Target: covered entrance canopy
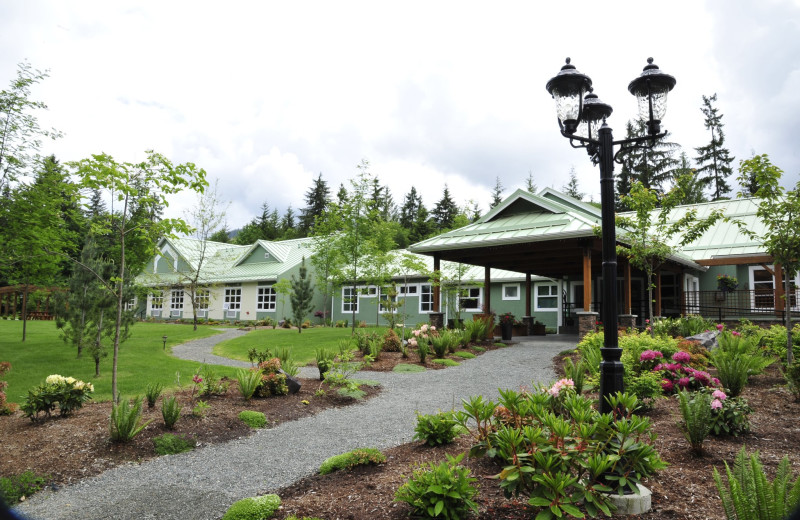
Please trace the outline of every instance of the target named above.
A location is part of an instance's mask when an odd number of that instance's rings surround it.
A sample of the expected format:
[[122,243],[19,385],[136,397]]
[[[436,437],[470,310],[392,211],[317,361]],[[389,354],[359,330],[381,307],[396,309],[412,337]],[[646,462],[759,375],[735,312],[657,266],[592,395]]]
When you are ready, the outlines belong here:
[[[485,267],[485,286],[489,287],[491,267],[526,274],[526,315],[531,316],[531,275],[583,282],[583,311],[589,311],[592,299],[592,280],[601,276],[601,241],[596,232],[601,222],[600,209],[572,198],[548,187],[536,195],[520,189],[473,224],[412,245],[409,249],[414,252],[434,256],[434,269],[438,270],[441,259]],[[623,280],[622,314],[631,314],[631,267],[624,258],[618,258],[619,277]],[[664,269],[680,273],[688,269],[701,271],[706,269],[683,255],[672,255],[664,265]],[[434,311],[439,313],[439,296],[434,293]],[[487,310],[491,308],[487,297],[485,304]]]

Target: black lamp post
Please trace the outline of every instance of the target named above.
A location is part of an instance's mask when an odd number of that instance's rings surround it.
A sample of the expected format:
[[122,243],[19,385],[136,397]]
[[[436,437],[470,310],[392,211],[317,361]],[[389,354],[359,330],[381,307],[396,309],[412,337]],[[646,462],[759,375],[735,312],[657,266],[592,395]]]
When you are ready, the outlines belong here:
[[[637,97],[639,108],[639,118],[647,122],[648,135],[619,141],[613,141],[612,130],[605,122],[612,112],[612,108],[601,101],[592,91],[592,80],[577,70],[567,57],[566,64],[557,75],[548,81],[546,88],[555,100],[561,134],[570,140],[570,144],[576,148],[586,148],[593,163],[600,166],[601,182],[602,252],[603,293],[602,304],[602,320],[605,325],[604,344],[600,369],[600,406],[603,413],[612,411],[606,397],[624,391],[623,377],[624,373],[618,339],[616,235],[614,208],[614,161],[620,162],[620,155],[632,148],[650,148],[667,133],[660,133],[660,124],[666,110],[667,93],[677,84],[675,78],[660,71],[650,57],[641,75],[629,83],[628,90]],[[621,147],[615,154],[614,145]]]
[[164,352],[165,350],[166,345],[167,337],[165,334],[163,337],[162,335],[163,347]]

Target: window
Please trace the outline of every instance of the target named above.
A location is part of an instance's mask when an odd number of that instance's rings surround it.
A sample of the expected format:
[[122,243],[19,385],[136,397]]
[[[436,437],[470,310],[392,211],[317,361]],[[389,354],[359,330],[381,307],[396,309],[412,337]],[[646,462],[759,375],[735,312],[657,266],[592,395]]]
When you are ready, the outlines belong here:
[[358,288],[361,295],[361,296],[366,297],[375,297],[378,295],[378,291],[376,286],[369,286],[365,287],[360,287]]
[[520,300],[520,289],[519,284],[503,284],[502,289],[502,300]]
[[537,310],[557,310],[558,306],[558,284],[542,284],[536,286],[535,301],[535,306]]
[[163,303],[163,294],[161,293],[155,294],[157,293],[153,293],[151,296],[151,309],[158,310],[162,309]]
[[461,310],[473,312],[480,311],[482,288],[469,288],[463,290],[463,293],[459,295],[459,305]]
[[418,287],[415,283],[414,285],[401,285],[397,287],[398,293],[401,296],[416,296],[418,293]]
[[420,304],[419,308],[421,313],[433,312],[433,286],[429,284],[420,284]]
[[257,292],[257,310],[264,311],[276,311],[276,292],[273,286],[259,286]]
[[358,290],[351,286],[352,287],[342,287],[342,312],[358,312]]
[[207,310],[209,305],[210,295],[210,291],[207,289],[197,289],[195,294],[196,304],[196,310]]
[[[385,288],[380,291],[379,298],[379,312],[384,313],[393,312],[393,310],[396,310],[396,306],[392,306],[388,305],[388,301],[389,302],[395,303],[397,299],[397,293],[390,288]],[[389,307],[395,307],[393,309]]]
[[125,305],[125,311],[132,311],[136,310],[137,306],[137,301],[136,297],[134,297],[126,302]]
[[172,312],[182,312],[183,309],[184,291],[183,289],[172,289],[171,294],[170,304],[170,308]]
[[235,311],[239,310],[241,306],[241,287],[226,287],[225,290],[224,301],[223,306],[224,310]]

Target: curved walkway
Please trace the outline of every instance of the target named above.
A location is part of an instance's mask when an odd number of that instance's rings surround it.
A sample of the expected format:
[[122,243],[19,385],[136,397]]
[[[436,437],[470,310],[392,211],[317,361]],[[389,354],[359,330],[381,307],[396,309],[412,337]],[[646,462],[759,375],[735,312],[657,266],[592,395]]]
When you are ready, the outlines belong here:
[[[162,457],[139,464],[123,465],[54,492],[49,490],[38,493],[17,508],[24,514],[39,519],[186,519],[217,519],[235,500],[276,490],[316,472],[323,459],[364,445],[384,449],[411,441],[416,420],[416,412],[429,413],[459,407],[462,399],[479,394],[491,399],[498,398],[497,388],[512,388],[555,379],[550,363],[554,355],[575,345],[575,336],[541,338],[527,338],[511,347],[488,352],[475,359],[466,360],[458,367],[415,373],[365,372],[363,377],[380,381],[383,389],[379,396],[361,404],[326,410],[314,416],[281,424],[271,429],[261,430],[248,437],[182,454]],[[209,354],[214,343],[235,336],[232,332],[185,344],[182,348],[172,348],[180,357]],[[216,362],[207,355],[200,360]]]

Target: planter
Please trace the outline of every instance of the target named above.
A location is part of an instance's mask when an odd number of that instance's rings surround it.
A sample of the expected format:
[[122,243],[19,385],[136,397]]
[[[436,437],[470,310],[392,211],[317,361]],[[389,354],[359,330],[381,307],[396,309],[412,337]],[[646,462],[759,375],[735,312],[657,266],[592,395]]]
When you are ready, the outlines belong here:
[[546,326],[542,324],[534,324],[532,327],[532,333],[533,335],[542,336],[546,335]]
[[516,336],[526,336],[527,334],[527,326],[523,324],[524,325],[514,325],[513,328],[513,335]]
[[512,339],[513,331],[513,323],[509,322],[501,322],[500,327],[502,340],[507,341]]

